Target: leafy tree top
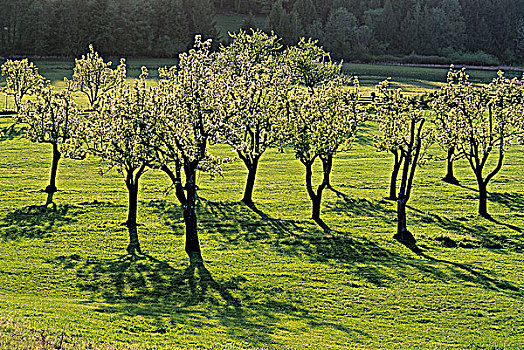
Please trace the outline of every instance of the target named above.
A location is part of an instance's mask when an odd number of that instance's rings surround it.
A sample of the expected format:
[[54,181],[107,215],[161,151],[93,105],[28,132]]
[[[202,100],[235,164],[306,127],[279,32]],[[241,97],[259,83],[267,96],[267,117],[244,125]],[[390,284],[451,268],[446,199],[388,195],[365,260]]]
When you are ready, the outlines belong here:
[[329,54],[322,47],[318,45],[318,41],[310,39],[301,38],[298,44],[287,49],[285,55],[288,63],[292,68],[296,81],[300,84],[302,84],[311,89],[325,81],[332,79],[340,74],[341,70],[341,64],[337,64],[333,63]]
[[125,60],[121,59],[119,65],[114,69],[111,68],[112,62],[105,62],[94,49],[93,45],[90,45],[88,53],[79,59],[75,59],[75,66],[73,72],[72,80],[67,82],[71,90],[81,92],[87,96],[91,108],[95,108],[101,97],[108,92],[124,82],[126,75],[126,67]]
[[76,136],[83,119],[82,114],[82,110],[79,108],[68,90],[55,91],[52,85],[48,84],[35,91],[35,96],[30,99],[25,103],[20,112],[20,117],[21,121],[27,124],[27,138],[33,142],[48,143],[60,147],[62,153],[69,157],[77,157],[83,154],[80,150],[79,141]]
[[45,83],[45,79],[38,73],[38,69],[33,62],[29,62],[27,58],[20,60],[7,60],[1,67],[1,75],[6,77],[6,86],[2,89],[6,94],[13,95],[18,113],[22,106],[22,100],[24,96],[32,94],[33,92],[42,87]]
[[342,79],[336,79],[325,82],[318,86],[311,94],[299,87],[295,88],[290,98],[289,104],[290,118],[288,122],[289,127],[288,136],[295,149],[296,156],[303,164],[311,164],[318,157],[325,158],[347,149],[351,144],[356,132],[357,127],[363,116],[359,101],[360,95],[360,88],[357,77],[354,77],[353,87],[347,87]]
[[[422,159],[428,146],[433,140],[433,133],[430,129],[422,127],[428,117],[428,112],[422,108],[421,102],[418,98],[405,95],[401,89],[391,89],[389,79],[378,84],[377,89],[378,93],[374,103],[375,114],[375,118],[378,123],[379,131],[374,137],[375,143],[375,147],[380,151],[386,151],[399,152],[404,155],[406,155],[414,150],[412,140],[416,142],[422,142],[421,146],[424,152],[420,154],[420,159]],[[411,137],[413,132],[417,132],[417,136]]]

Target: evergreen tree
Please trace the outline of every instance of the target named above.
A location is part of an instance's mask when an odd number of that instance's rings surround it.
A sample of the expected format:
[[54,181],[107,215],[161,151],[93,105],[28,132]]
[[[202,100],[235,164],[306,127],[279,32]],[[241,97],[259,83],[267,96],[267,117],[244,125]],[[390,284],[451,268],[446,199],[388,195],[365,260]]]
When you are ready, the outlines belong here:
[[311,25],[318,17],[316,9],[313,0],[296,0],[293,7],[293,12],[295,12],[302,25],[304,29]]
[[213,39],[215,43],[218,37],[218,33],[216,28],[215,12],[212,0],[184,0],[184,12],[186,13],[188,26],[190,35],[193,39],[196,34],[202,35],[202,38],[209,39]]
[[331,11],[325,27],[324,40],[326,49],[332,54],[334,58],[345,59],[353,58],[353,50],[355,50],[358,41],[357,37],[358,29],[357,18],[345,8],[341,7]]

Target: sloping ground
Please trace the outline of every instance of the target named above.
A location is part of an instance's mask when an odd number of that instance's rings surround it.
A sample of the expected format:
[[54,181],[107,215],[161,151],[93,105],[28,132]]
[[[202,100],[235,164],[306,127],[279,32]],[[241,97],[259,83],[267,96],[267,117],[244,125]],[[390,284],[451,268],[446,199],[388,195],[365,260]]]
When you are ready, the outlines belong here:
[[[96,348],[221,348],[317,349],[376,348],[498,348],[517,349],[524,348],[524,166],[523,147],[515,147],[507,157],[504,168],[491,185],[489,210],[500,223],[493,223],[476,216],[475,182],[464,162],[456,165],[461,187],[443,183],[444,163],[432,162],[418,170],[408,223],[423,253],[417,254],[391,240],[395,229],[395,204],[386,200],[391,158],[372,149],[372,127],[364,127],[352,150],[336,158],[332,183],[335,191],[327,191],[323,204],[323,219],[332,231],[325,232],[309,219],[310,207],[304,185],[304,170],[291,151],[270,151],[263,158],[255,191],[256,211],[240,204],[245,172],[240,161],[226,166],[224,177],[211,181],[207,174],[200,174],[199,226],[206,268],[190,269],[184,250],[183,224],[180,209],[173,194],[166,196],[167,176],[151,170],[142,182],[139,212],[139,234],[145,256],[134,260],[124,255],[128,233],[121,223],[125,220],[127,199],[124,183],[114,171],[100,177],[98,164],[93,158],[82,162],[63,160],[58,171],[57,211],[36,207],[46,198],[39,190],[46,186],[50,163],[51,147],[32,144],[22,138],[19,126],[0,141],[0,254],[0,347],[51,348],[61,339],[62,348],[86,348],[93,342]],[[10,125],[10,119],[0,119],[0,130]],[[229,154],[225,147],[217,151]]]

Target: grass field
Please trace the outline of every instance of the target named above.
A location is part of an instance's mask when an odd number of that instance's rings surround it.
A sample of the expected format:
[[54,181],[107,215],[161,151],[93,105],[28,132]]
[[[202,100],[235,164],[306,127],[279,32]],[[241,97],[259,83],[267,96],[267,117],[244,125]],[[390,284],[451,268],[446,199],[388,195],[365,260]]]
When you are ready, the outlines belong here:
[[[445,81],[448,70],[443,68],[414,67],[395,65],[380,65],[345,63],[343,67],[345,73],[358,76],[363,89],[364,94],[368,94],[372,87],[390,76],[394,86],[399,87],[409,93],[418,93],[439,88]],[[35,61],[40,73],[59,87],[64,87],[64,78],[71,78],[74,64],[74,60],[62,59],[41,59]],[[128,78],[135,78],[139,76],[142,66],[147,66],[151,77],[158,77],[158,67],[172,66],[177,63],[177,59],[145,58],[127,58]],[[496,76],[496,71],[470,70],[471,80],[477,83],[486,83]],[[14,101],[11,96],[7,97],[4,93],[0,92],[0,109],[14,109]],[[507,77],[522,77],[522,72],[507,72]],[[119,62],[119,57],[108,58],[115,64]],[[0,76],[0,87],[6,84]],[[83,106],[85,101],[81,99]],[[76,97],[81,98],[81,94]]]
[[[418,171],[407,221],[423,253],[418,255],[395,242],[395,203],[385,200],[391,161],[388,155],[377,153],[372,146],[373,125],[364,126],[352,150],[336,157],[332,183],[336,191],[327,191],[322,205],[323,219],[332,230],[327,234],[310,219],[310,204],[304,187],[304,169],[289,149],[282,153],[272,150],[263,156],[254,196],[258,211],[253,211],[239,202],[246,173],[240,161],[225,166],[224,177],[211,181],[205,173],[199,176],[199,225],[206,269],[190,270],[185,253],[181,210],[174,196],[164,194],[169,180],[161,172],[149,171],[141,182],[139,216],[139,233],[145,257],[134,261],[125,256],[127,230],[120,224],[125,221],[127,200],[124,183],[116,172],[98,176],[99,164],[95,159],[61,162],[58,175],[57,211],[40,208],[46,197],[39,190],[47,185],[52,148],[24,140],[21,125],[0,140],[0,348],[52,348],[59,343],[64,348],[109,348],[300,349],[394,348],[519,349],[524,348],[524,199],[524,146],[510,150],[503,169],[490,186],[489,209],[500,224],[476,216],[475,181],[466,163],[458,162],[456,172],[462,186],[443,184],[444,164],[433,160]],[[7,130],[13,119],[0,118],[0,130]],[[217,153],[230,155],[228,148],[216,147]]]

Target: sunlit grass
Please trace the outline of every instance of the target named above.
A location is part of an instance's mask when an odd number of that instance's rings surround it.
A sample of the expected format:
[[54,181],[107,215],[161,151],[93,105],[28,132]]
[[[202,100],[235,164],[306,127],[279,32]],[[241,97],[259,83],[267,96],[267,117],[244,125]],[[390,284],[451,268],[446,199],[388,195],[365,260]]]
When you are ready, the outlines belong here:
[[[458,162],[456,172],[463,188],[440,182],[445,170],[442,162],[433,161],[418,170],[407,222],[425,255],[416,255],[391,239],[395,229],[395,206],[386,197],[391,158],[374,150],[372,146],[373,125],[364,126],[352,150],[336,157],[332,183],[336,192],[326,190],[321,215],[332,231],[326,234],[310,218],[310,203],[305,191],[303,168],[287,148],[283,154],[273,149],[263,156],[254,196],[258,213],[239,203],[246,174],[240,161],[225,166],[224,176],[211,181],[206,174],[199,174],[199,225],[206,270],[190,271],[185,254],[181,210],[173,194],[167,195],[168,177],[157,171],[148,172],[140,185],[139,234],[146,257],[133,261],[124,256],[128,230],[120,224],[125,221],[127,200],[124,182],[115,171],[100,177],[97,160],[61,161],[58,174],[57,212],[36,207],[44,202],[45,194],[38,191],[47,185],[51,153],[49,145],[33,144],[22,138],[21,125],[1,139],[0,177],[0,306],[5,320],[15,320],[10,326],[0,326],[1,335],[34,328],[51,338],[63,334],[72,347],[93,342],[110,349],[113,344],[143,348],[315,348],[332,349],[355,348],[496,348],[521,349],[524,345],[524,240],[515,227],[524,228],[523,146],[511,149],[503,169],[490,186],[489,210],[502,224],[496,224],[476,216],[475,181],[466,162]],[[218,154],[231,155],[229,148],[220,145],[215,150]],[[0,129],[10,126],[12,119],[1,118]]]

